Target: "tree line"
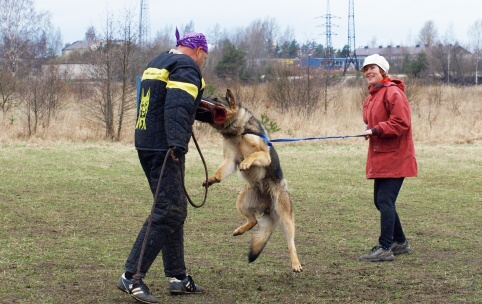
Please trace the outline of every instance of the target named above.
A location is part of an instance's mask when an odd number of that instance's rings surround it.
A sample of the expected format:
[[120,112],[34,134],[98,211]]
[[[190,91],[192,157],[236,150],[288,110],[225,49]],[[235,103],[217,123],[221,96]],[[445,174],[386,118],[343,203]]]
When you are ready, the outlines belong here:
[[[11,123],[16,119],[12,112],[19,111],[28,136],[34,135],[39,127],[48,128],[50,122],[72,97],[83,110],[85,119],[101,125],[105,131],[105,138],[114,141],[120,139],[127,114],[135,109],[135,80],[142,72],[147,63],[158,54],[175,46],[174,26],[167,26],[156,33],[154,39],[141,45],[138,40],[139,28],[136,11],[127,10],[117,15],[111,12],[105,14],[103,32],[99,32],[91,26],[86,29],[84,40],[92,47],[65,55],[61,55],[62,45],[60,30],[53,29],[49,13],[35,11],[33,0],[0,0],[0,105],[3,123]],[[331,98],[329,92],[332,85],[343,80],[343,74],[327,69],[316,69],[300,63],[302,58],[322,58],[332,56],[346,58],[350,48],[346,45],[341,49],[329,49],[313,40],[300,44],[294,37],[293,30],[288,28],[283,34],[275,19],[268,18],[264,20],[256,20],[246,27],[229,32],[217,23],[207,35],[211,48],[202,71],[208,84],[206,95],[216,94],[216,90],[230,84],[265,86],[276,105],[282,109],[297,107],[308,113],[321,100],[325,106],[325,113]],[[427,21],[419,33],[418,42],[427,47],[427,51],[414,56],[407,54],[393,65],[390,72],[406,74],[410,77],[444,83],[478,84],[478,63],[482,46],[482,19],[475,22],[470,30],[471,44],[464,49],[448,32],[440,39],[433,21]],[[62,65],[75,63],[84,67],[84,78],[73,78]],[[195,31],[195,25],[193,21],[179,28],[180,34]],[[471,49],[472,54],[467,54],[466,49]]]

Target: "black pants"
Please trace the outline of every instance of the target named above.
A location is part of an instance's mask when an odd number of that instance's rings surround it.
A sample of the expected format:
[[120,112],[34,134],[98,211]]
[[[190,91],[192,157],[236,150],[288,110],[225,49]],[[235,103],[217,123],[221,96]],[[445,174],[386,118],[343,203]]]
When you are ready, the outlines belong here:
[[385,248],[390,248],[393,242],[405,242],[406,238],[403,231],[402,227],[395,205],[398,195],[403,183],[404,178],[381,178],[379,179],[375,179],[374,184],[374,202],[376,207],[380,212],[380,222],[381,230],[379,240],[379,244]]
[[[187,213],[187,200],[183,189],[182,182],[184,167],[184,156],[178,160],[182,165],[182,169],[178,162],[174,162],[169,154],[166,164],[154,210],[152,217],[152,221],[145,248],[141,265],[140,273],[143,278],[162,249],[162,253],[165,276],[170,277],[185,274],[186,270],[184,261],[183,232],[183,226]],[[138,153],[141,165],[148,180],[153,197],[155,194],[166,152],[144,151],[139,150]],[[149,217],[148,217],[141,229],[133,246],[125,265],[125,271],[133,273],[137,273],[138,263],[145,234],[147,229]]]

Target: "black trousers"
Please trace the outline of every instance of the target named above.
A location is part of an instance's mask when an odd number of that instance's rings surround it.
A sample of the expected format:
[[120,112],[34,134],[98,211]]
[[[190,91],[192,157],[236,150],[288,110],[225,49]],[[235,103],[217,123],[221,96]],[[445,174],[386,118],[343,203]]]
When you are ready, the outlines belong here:
[[[172,160],[171,156],[167,155],[167,160],[159,191],[158,197],[155,203],[151,226],[149,230],[142,261],[140,271],[141,276],[144,277],[152,264],[161,251],[163,260],[165,276],[170,277],[185,274],[186,270],[184,261],[183,230],[183,225],[187,215],[187,200],[183,188],[182,183],[184,168],[184,156],[179,159],[181,166]],[[139,150],[138,153],[141,165],[148,180],[154,198],[166,152],[148,151],[143,151]],[[148,216],[135,241],[125,265],[125,271],[133,273],[137,273],[138,263],[140,256],[143,241],[147,231],[149,217]]]
[[380,213],[380,226],[381,228],[379,240],[379,244],[385,248],[390,248],[393,242],[405,242],[406,238],[397,212],[395,204],[400,190],[403,184],[404,178],[382,178],[374,180],[374,202],[376,207]]

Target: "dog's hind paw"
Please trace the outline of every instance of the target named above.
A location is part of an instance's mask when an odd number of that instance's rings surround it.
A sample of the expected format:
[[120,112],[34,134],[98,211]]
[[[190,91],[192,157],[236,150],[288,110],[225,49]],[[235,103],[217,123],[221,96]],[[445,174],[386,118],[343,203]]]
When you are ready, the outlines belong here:
[[241,235],[245,232],[243,231],[239,228],[238,228],[233,232],[233,236],[236,236]]
[[303,269],[301,265],[302,264],[292,264],[292,268],[293,272],[301,272]]

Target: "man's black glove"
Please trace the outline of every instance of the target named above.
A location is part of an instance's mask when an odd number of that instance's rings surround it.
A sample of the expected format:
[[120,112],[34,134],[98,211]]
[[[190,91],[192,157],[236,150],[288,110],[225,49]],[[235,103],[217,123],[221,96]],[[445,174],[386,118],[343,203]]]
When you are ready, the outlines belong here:
[[179,159],[185,154],[182,148],[178,147],[172,147],[171,150],[171,157],[172,157],[174,161],[178,161],[178,159]]

